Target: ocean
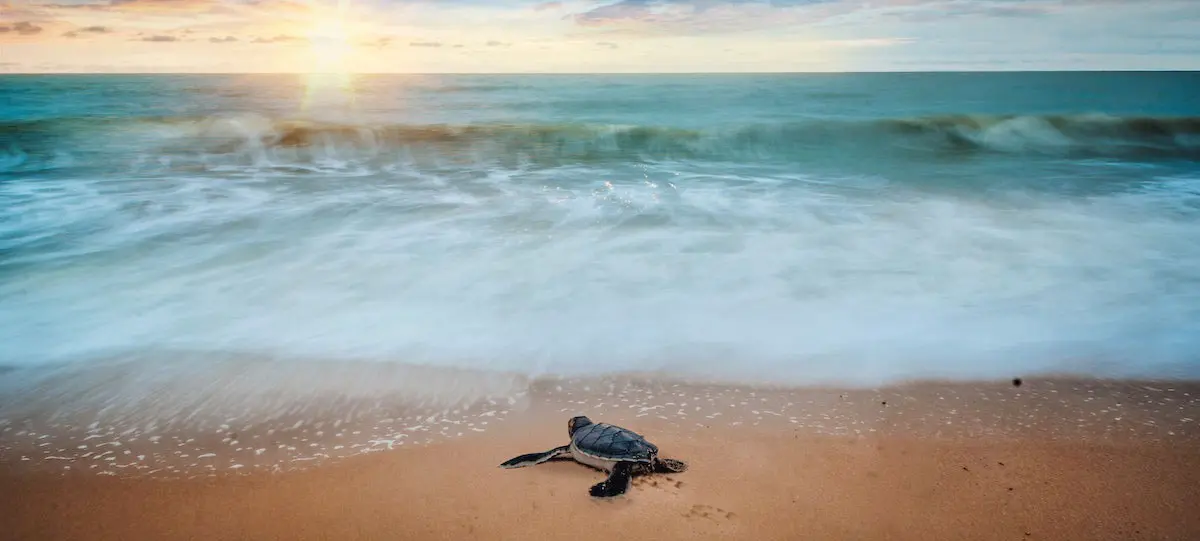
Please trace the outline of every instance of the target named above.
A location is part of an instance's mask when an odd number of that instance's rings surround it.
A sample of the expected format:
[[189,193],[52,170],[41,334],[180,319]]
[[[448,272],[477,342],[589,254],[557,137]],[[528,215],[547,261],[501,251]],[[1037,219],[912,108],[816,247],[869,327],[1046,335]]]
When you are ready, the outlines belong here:
[[254,362],[258,379],[293,377],[305,366],[335,367],[379,363],[529,376],[652,373],[740,382],[874,384],[913,378],[983,379],[1054,373],[1120,377],[1200,377],[1200,73],[1055,72],[713,75],[0,75],[0,362],[8,371],[136,360],[142,373]]

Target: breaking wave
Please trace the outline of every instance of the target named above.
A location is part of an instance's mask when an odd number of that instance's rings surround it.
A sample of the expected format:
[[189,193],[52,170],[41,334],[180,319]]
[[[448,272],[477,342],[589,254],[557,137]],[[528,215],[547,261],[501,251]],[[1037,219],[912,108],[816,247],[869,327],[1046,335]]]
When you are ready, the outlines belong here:
[[121,126],[124,137],[112,142],[143,142],[153,151],[171,153],[337,152],[339,156],[376,156],[405,151],[466,155],[476,158],[517,158],[537,160],[672,159],[734,160],[747,158],[780,160],[835,159],[840,155],[857,158],[859,151],[929,159],[979,154],[1023,154],[1095,158],[1200,160],[1200,117],[1122,117],[1102,115],[1024,115],[990,116],[966,114],[865,120],[824,119],[768,124],[738,125],[700,129],[647,126],[582,124],[497,124],[449,125],[325,123],[271,118],[257,115],[236,115],[193,118],[94,119],[82,118],[0,123],[0,169],[16,169],[31,155],[62,151],[61,141],[75,137],[112,137],[112,129]]

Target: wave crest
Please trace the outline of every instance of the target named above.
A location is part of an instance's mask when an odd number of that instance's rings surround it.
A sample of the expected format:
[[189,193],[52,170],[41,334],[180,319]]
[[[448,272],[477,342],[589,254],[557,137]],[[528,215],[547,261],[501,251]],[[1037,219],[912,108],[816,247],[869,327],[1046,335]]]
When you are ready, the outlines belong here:
[[1200,160],[1200,117],[1124,117],[1100,115],[956,115],[879,119],[819,119],[769,124],[751,124],[698,129],[651,126],[581,124],[501,124],[449,125],[326,123],[248,115],[193,118],[140,119],[116,122],[112,119],[68,119],[0,123],[0,149],[13,159],[0,160],[0,164],[24,163],[27,156],[69,150],[101,145],[139,144],[138,150],[168,153],[247,154],[278,152],[320,152],[323,157],[354,159],[409,152],[487,159],[544,161],[627,159],[669,160],[674,159],[811,161],[877,159],[881,154],[910,159],[960,158],[965,155],[1010,154],[1045,155],[1091,158]]
[[244,118],[200,122],[200,134],[209,137],[219,134],[254,137],[256,143],[271,147],[299,147],[347,145],[380,149],[395,148],[436,147],[443,150],[474,148],[506,153],[524,153],[544,157],[603,158],[612,157],[737,159],[751,155],[757,158],[802,158],[831,150],[854,150],[935,153],[1023,153],[1111,157],[1200,159],[1200,118],[1115,117],[1099,115],[1059,116],[1001,116],[955,115],[879,120],[815,120],[774,124],[756,124],[707,129],[688,129],[653,126],[571,124],[396,125],[370,126],[289,121],[245,122]]
[[1118,117],[1105,115],[993,116],[954,115],[902,120],[883,121],[890,130],[903,135],[932,136],[939,138],[949,147],[1007,152],[1070,152],[1107,155],[1144,155],[1200,157],[1200,117]]

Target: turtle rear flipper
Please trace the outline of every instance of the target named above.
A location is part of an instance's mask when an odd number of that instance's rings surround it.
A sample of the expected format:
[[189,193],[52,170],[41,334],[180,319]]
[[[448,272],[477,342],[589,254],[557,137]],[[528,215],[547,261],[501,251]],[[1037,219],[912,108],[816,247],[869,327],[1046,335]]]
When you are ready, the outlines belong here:
[[569,446],[562,446],[545,452],[531,453],[518,456],[502,463],[499,467],[508,469],[524,467],[536,465],[547,461],[562,455],[571,453]]
[[681,473],[689,469],[686,463],[678,460],[667,458],[658,458],[654,464],[654,471],[657,473]]
[[609,476],[606,480],[591,487],[589,491],[591,496],[599,498],[610,498],[623,494],[628,490],[631,480],[634,464],[630,462],[618,462],[613,468]]

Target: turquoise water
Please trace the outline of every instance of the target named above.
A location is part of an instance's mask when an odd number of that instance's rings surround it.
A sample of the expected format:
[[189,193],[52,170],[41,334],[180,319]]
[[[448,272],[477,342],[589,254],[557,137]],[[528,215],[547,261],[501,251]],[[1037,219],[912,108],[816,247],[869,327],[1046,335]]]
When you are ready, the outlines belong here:
[[0,86],[0,365],[21,366],[137,356],[164,365],[180,358],[269,358],[282,362],[358,360],[475,368],[531,374],[582,374],[650,370],[741,380],[866,382],[924,376],[969,378],[1040,372],[1162,376],[1200,375],[1200,88],[1198,73],[904,74],[593,76],[359,76],[354,78],[283,76],[3,76]]

